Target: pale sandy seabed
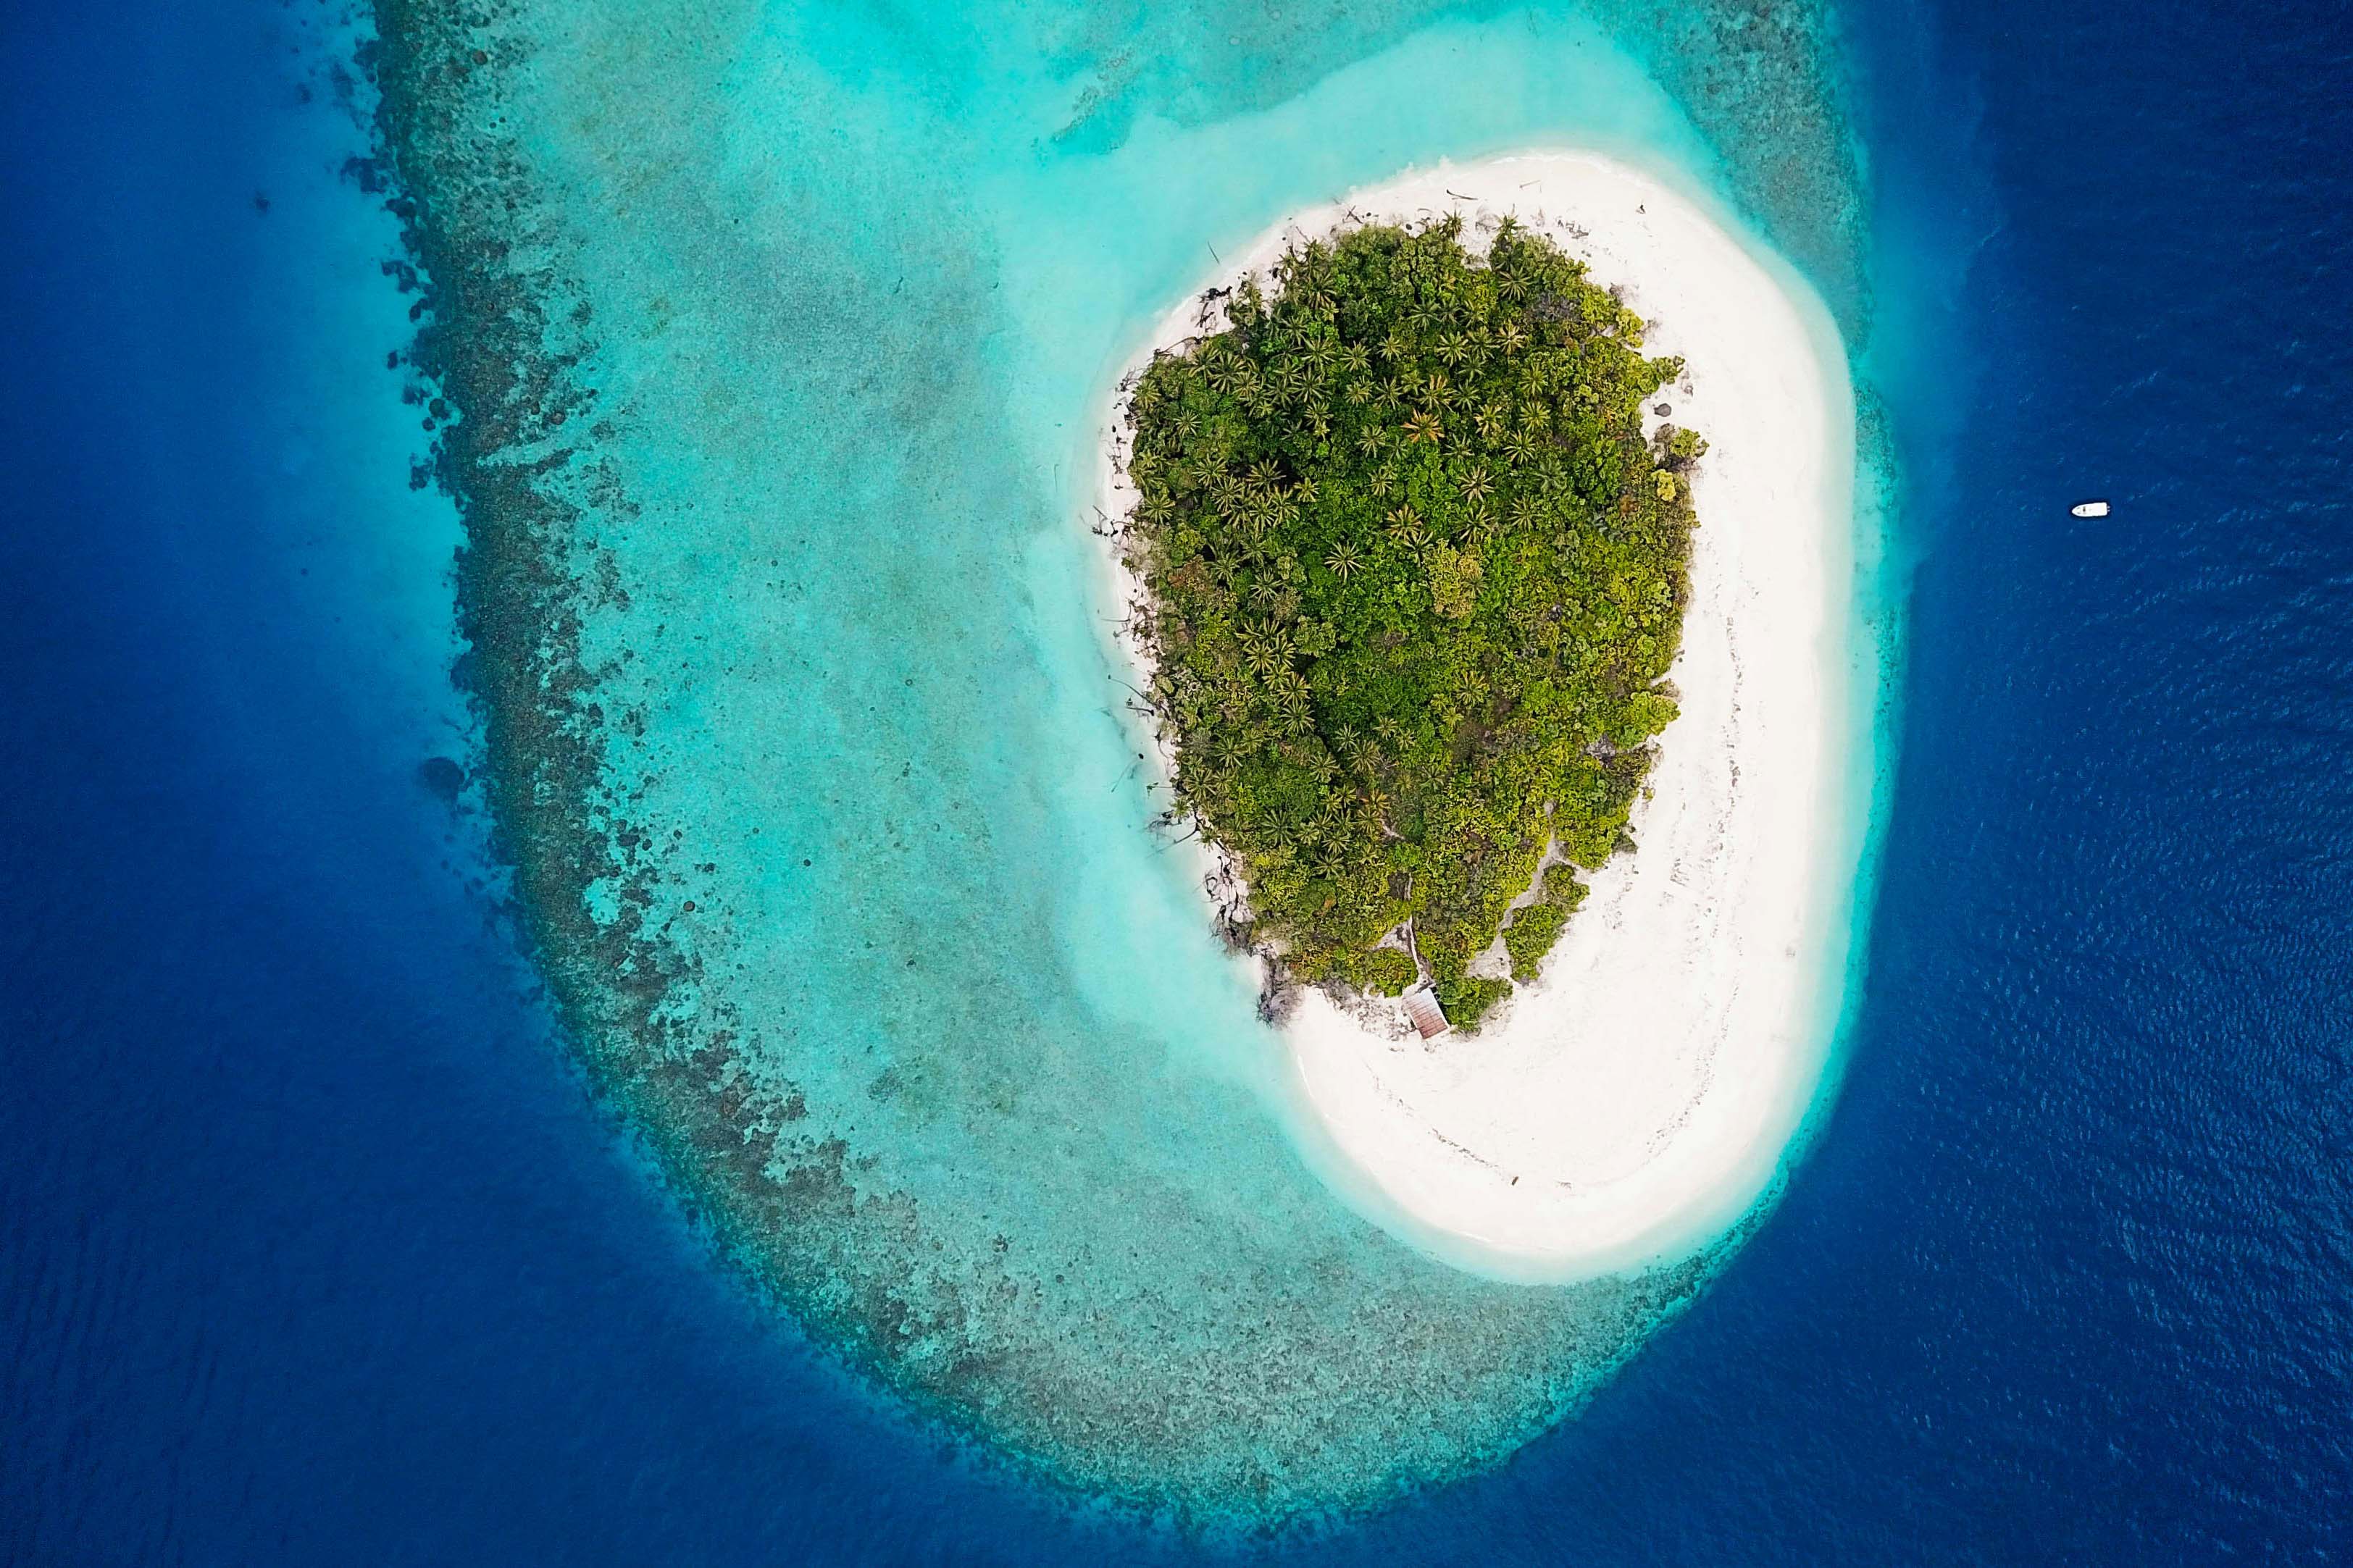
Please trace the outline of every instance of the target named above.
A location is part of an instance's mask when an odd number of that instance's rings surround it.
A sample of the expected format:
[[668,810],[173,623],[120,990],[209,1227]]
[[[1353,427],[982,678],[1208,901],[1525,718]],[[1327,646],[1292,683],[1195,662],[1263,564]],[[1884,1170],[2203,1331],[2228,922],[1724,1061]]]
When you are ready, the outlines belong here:
[[[1135,363],[1225,322],[1207,290],[1268,269],[1287,246],[1358,220],[1418,222],[1460,211],[1474,249],[1505,214],[1553,237],[1651,323],[1645,352],[1683,356],[1685,375],[1656,398],[1710,443],[1694,476],[1694,595],[1672,680],[1681,700],[1631,827],[1640,849],[1603,868],[1536,981],[1503,1005],[1477,1034],[1420,1042],[1391,1005],[1349,1013],[1311,990],[1280,1036],[1292,1053],[1304,1139],[1345,1196],[1433,1250],[1475,1268],[1534,1279],[1572,1279],[1688,1255],[1734,1226],[1762,1194],[1815,1097],[1837,1021],[1870,771],[1855,764],[1870,737],[1855,698],[1863,666],[1853,635],[1853,403],[1846,366],[1827,312],[1786,267],[1768,267],[1714,215],[1659,179],[1598,154],[1542,153],[1417,172],[1293,217],[1234,257],[1162,321]],[[1132,505],[1114,400],[1099,476],[1098,505],[1116,518]],[[1116,564],[1113,589],[1125,605],[1138,585]],[[1229,875],[1205,853],[1205,885]]]

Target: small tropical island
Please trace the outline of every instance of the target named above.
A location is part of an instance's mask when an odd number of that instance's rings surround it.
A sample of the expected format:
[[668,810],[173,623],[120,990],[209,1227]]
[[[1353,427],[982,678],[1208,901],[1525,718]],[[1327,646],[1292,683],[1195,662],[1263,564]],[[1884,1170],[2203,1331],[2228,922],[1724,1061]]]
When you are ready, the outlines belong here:
[[1134,389],[1131,563],[1148,589],[1153,706],[1172,729],[1176,802],[1238,866],[1249,889],[1247,937],[1296,979],[1392,996],[1426,981],[1455,1029],[1471,1030],[1514,981],[1471,968],[1484,954],[1530,980],[1586,890],[1574,869],[1599,868],[1620,845],[1658,734],[1677,712],[1665,676],[1679,647],[1694,517],[1686,472],[1704,447],[1696,432],[1664,423],[1645,437],[1645,408],[1683,374],[1680,360],[1643,355],[1643,321],[1551,242],[1506,220],[1475,258],[1454,215],[1415,227],[1372,224],[1290,247],[1272,267],[1271,290],[1247,279],[1226,304],[1227,328],[1155,359]]
[[1572,1279],[1693,1255],[1728,1233],[1767,1194],[1824,1081],[1848,982],[1846,954],[1873,781],[1877,636],[1859,612],[1858,550],[1876,516],[1855,508],[1854,399],[1836,328],[1808,286],[1731,221],[1654,174],[1597,153],[1541,152],[1419,170],[1294,215],[1236,253],[1168,313],[1110,392],[1095,493],[1139,721],[1158,747],[1172,843],[1185,842],[1208,918],[1245,957],[1288,1060],[1268,1087],[1303,1155],[1364,1215],[1443,1258],[1510,1279]]

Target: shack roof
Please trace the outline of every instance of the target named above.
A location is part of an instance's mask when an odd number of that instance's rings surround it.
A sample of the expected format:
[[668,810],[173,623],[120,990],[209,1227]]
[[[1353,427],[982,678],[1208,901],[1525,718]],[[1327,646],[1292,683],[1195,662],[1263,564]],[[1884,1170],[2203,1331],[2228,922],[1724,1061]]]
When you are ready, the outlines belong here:
[[1448,1032],[1450,1026],[1434,992],[1427,988],[1419,988],[1408,993],[1403,999],[1409,1018],[1424,1039],[1434,1038]]

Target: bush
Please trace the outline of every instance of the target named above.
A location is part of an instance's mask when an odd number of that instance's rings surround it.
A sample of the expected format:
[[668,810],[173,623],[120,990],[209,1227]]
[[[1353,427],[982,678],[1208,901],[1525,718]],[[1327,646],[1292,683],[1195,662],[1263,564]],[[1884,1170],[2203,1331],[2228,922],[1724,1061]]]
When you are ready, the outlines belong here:
[[1474,1032],[1484,1014],[1514,989],[1509,980],[1467,976],[1461,979],[1439,983],[1434,988],[1451,1026],[1465,1032]]
[[1524,983],[1536,979],[1542,961],[1556,943],[1567,920],[1588,894],[1588,886],[1573,879],[1565,871],[1548,878],[1544,899],[1519,910],[1503,934],[1514,980]]
[[1376,994],[1394,996],[1401,994],[1414,984],[1418,976],[1413,961],[1407,953],[1393,948],[1384,948],[1362,956],[1356,963],[1356,980],[1362,989]]

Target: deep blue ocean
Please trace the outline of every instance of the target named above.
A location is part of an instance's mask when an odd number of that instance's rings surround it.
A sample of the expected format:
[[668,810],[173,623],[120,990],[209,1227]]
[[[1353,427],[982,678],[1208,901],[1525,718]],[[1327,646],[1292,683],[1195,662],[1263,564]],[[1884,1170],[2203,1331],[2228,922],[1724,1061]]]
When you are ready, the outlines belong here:
[[[467,755],[466,717],[429,646],[448,615],[429,568],[456,541],[429,490],[390,534],[362,503],[424,447],[396,355],[407,328],[387,220],[337,169],[367,138],[337,98],[332,50],[301,11],[93,0],[0,11],[0,1560],[11,1563],[1024,1563],[1187,1561],[1208,1549],[1065,1510],[892,1413],[798,1341],[722,1269],[555,1043],[446,758]],[[1334,1563],[2353,1562],[2353,16],[2339,4],[1853,3],[1843,10],[1886,272],[1916,296],[1894,405],[1911,585],[1899,757],[1860,1016],[1836,1108],[1778,1210],[1713,1288],[1574,1419],[1501,1468],[1282,1555]],[[322,255],[365,284],[366,355],[292,303]],[[375,405],[390,437],[336,434],[334,395]],[[2067,515],[2084,495],[2114,499],[2108,520]]]

